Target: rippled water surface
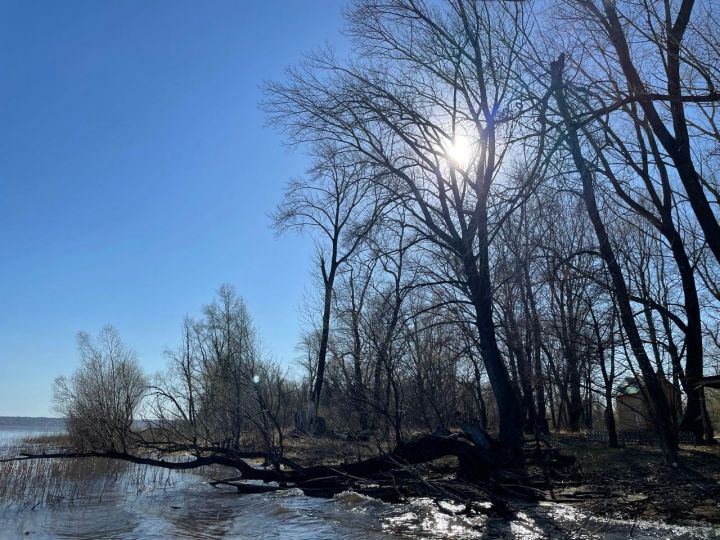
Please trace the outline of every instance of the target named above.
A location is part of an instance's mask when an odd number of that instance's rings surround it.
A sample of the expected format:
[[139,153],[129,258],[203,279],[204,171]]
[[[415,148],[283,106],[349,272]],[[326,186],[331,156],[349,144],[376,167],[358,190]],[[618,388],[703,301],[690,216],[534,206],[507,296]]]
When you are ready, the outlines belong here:
[[452,514],[453,505],[418,498],[405,504],[393,505],[348,492],[329,499],[308,498],[296,490],[257,495],[237,495],[233,490],[212,488],[207,482],[212,474],[222,474],[219,470],[204,473],[168,471],[102,460],[50,460],[7,464],[0,466],[0,538],[72,539],[217,538],[240,539],[270,538],[285,539],[364,539],[414,537],[431,538],[566,538],[720,538],[720,532],[706,527],[676,527],[640,522],[635,523],[594,519],[564,505],[545,504],[524,508],[513,522]]

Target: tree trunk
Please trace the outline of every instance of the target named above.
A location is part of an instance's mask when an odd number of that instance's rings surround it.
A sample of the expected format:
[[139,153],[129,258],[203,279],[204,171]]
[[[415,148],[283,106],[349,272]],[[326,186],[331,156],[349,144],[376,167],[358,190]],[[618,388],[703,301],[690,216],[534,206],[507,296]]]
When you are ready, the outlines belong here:
[[367,406],[367,394],[362,375],[361,356],[362,349],[359,328],[358,314],[353,314],[352,321],[353,345],[353,375],[354,379],[353,386],[353,398],[356,404],[360,429],[366,432],[369,428],[369,424]]
[[606,404],[604,414],[605,423],[608,434],[608,444],[611,448],[615,448],[619,447],[618,439],[612,401],[612,391],[611,387],[606,387],[605,394],[605,398]]
[[320,400],[322,391],[328,346],[329,339],[330,321],[334,280],[336,269],[334,264],[332,264],[330,271],[324,278],[324,296],[322,320],[321,337],[318,355],[318,362],[315,382],[312,394],[313,416],[310,420],[311,424],[318,415]]
[[516,319],[512,311],[512,307],[508,307],[506,320],[509,332],[509,341],[508,346],[514,350],[514,355],[516,359],[521,399],[521,413],[523,421],[523,428],[526,433],[533,433],[535,425],[535,411],[533,399],[531,379],[531,368],[527,352],[522,343]]
[[529,270],[527,264],[524,267],[524,278],[529,317],[531,321],[533,347],[532,352],[534,368],[534,386],[536,403],[535,420],[535,432],[541,434],[545,434],[549,432],[546,409],[544,382],[541,354],[542,342],[542,332],[536,304],[531,285]]
[[519,402],[510,381],[509,375],[500,353],[496,339],[495,327],[493,317],[491,286],[487,264],[487,251],[485,251],[484,262],[480,263],[480,271],[473,256],[467,255],[464,259],[464,268],[471,294],[471,298],[475,311],[475,323],[478,330],[481,353],[498,407],[499,425],[499,441],[513,451],[520,452],[522,448],[523,437],[522,420]]

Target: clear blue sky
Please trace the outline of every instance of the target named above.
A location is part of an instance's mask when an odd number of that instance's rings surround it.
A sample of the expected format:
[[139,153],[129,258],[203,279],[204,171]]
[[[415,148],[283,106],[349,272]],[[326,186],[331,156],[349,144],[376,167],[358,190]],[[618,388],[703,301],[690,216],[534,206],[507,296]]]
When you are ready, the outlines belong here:
[[262,81],[281,78],[285,67],[300,60],[302,53],[328,42],[343,50],[341,2],[334,0],[239,1],[114,0],[56,1],[0,0],[0,415],[51,415],[51,384],[56,375],[70,373],[77,365],[75,333],[82,329],[93,333],[108,323],[115,325],[150,373],[164,368],[163,349],[178,345],[182,318],[197,313],[222,282],[232,283],[246,299],[267,348],[290,365],[300,330],[299,308],[309,285],[310,241],[290,235],[276,240],[268,216],[280,199],[285,181],[305,170],[306,157],[283,146],[282,136],[268,127],[258,106]]

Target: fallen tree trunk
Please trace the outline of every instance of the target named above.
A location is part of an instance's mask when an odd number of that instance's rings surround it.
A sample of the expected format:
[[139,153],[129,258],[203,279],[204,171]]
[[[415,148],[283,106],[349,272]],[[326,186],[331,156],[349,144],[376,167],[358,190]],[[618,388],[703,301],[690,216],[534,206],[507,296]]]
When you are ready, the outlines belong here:
[[18,457],[5,459],[0,462],[14,461],[30,459],[65,459],[100,458],[121,460],[137,464],[176,470],[188,470],[213,465],[221,465],[237,469],[245,480],[255,480],[295,484],[325,478],[342,476],[353,478],[365,477],[410,465],[425,463],[448,456],[456,456],[459,461],[459,475],[466,480],[487,480],[493,468],[498,465],[498,460],[490,450],[480,449],[473,444],[455,435],[447,436],[426,435],[414,441],[400,445],[390,453],[348,464],[330,465],[320,465],[300,468],[293,462],[294,470],[269,470],[257,468],[248,464],[245,459],[263,457],[259,454],[252,453],[199,456],[189,460],[180,460],[174,461],[116,451],[108,451],[33,453],[24,452]]
[[458,477],[470,481],[487,481],[494,469],[500,466],[499,454],[495,455],[491,450],[483,450],[466,440],[454,435],[448,436],[426,435],[414,441],[400,445],[390,453],[353,463],[332,466],[322,465],[284,472],[285,481],[295,483],[306,482],[317,478],[341,476],[356,477],[365,477],[386,472],[406,466],[427,463],[450,455],[459,459]]
[[[525,474],[523,460],[512,459],[513,454],[487,436],[480,441],[478,433],[471,434],[455,433],[448,436],[432,434],[398,446],[391,452],[353,463],[299,467],[293,462],[294,469],[289,470],[257,468],[249,464],[239,456],[262,457],[253,452],[199,455],[189,459],[171,460],[149,455],[138,455],[116,451],[27,453],[0,462],[34,459],[72,459],[95,458],[120,460],[132,463],[175,470],[188,470],[219,464],[239,471],[239,476],[212,481],[211,486],[232,486],[241,493],[263,493],[296,487],[311,496],[329,497],[347,489],[391,501],[399,501],[411,496],[447,497],[470,504],[471,500],[490,500],[497,514],[506,515],[509,508],[507,501],[510,497],[539,498],[539,491],[529,486]],[[443,479],[434,482],[427,479],[427,464],[446,457],[455,457],[457,461],[455,480]],[[528,489],[520,489],[524,483]],[[442,467],[451,467],[446,462]],[[481,442],[478,446],[473,440]]]

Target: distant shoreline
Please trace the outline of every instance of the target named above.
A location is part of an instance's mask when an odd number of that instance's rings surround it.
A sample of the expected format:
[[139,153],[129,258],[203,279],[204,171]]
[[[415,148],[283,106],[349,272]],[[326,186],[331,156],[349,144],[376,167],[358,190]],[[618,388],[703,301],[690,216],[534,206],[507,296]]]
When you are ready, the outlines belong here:
[[0,431],[4,428],[23,427],[60,427],[64,430],[66,423],[66,419],[62,417],[36,417],[14,416],[0,416]]

